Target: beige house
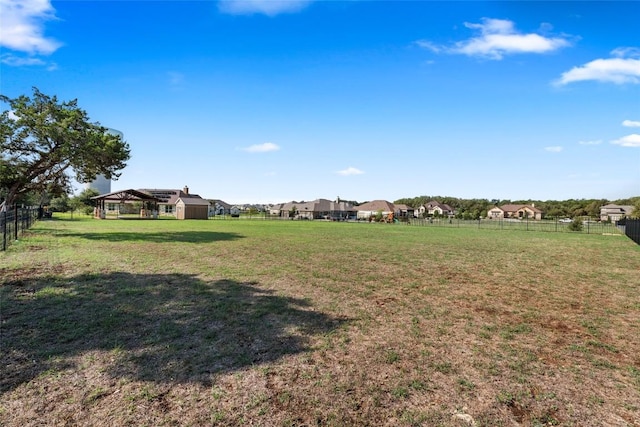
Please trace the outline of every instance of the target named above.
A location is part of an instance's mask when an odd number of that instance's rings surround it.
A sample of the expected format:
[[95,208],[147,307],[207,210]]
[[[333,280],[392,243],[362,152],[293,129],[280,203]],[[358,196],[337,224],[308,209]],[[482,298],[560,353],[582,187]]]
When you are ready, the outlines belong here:
[[270,216],[281,216],[281,211],[282,211],[285,204],[286,203],[279,203],[273,205],[269,208],[268,212]]
[[275,205],[269,210],[270,215],[279,216],[283,218],[298,219],[320,219],[343,220],[355,218],[357,209],[347,202],[341,201],[333,201],[326,199],[317,199],[310,202],[291,202]]
[[[137,191],[149,194],[158,199],[158,214],[161,216],[174,216],[179,219],[207,219],[209,210],[210,202],[196,194],[190,194],[187,185],[182,190],[176,189],[141,189]],[[205,206],[206,208],[206,215],[201,214]],[[180,212],[177,211],[180,206]]]
[[419,217],[423,217],[427,215],[432,216],[446,216],[451,217],[455,215],[454,209],[449,206],[449,205],[432,200],[424,205],[415,210],[414,216]]
[[395,210],[395,216],[399,218],[409,218],[414,216],[415,209],[405,204],[394,204]]
[[625,217],[629,216],[634,210],[634,206],[626,205],[607,204],[600,208],[600,217],[601,221],[609,221],[616,222]]
[[541,220],[543,212],[540,209],[536,208],[534,204],[528,205],[523,205],[508,204],[498,207],[497,206],[489,210],[487,216],[488,219],[524,219]]
[[209,216],[222,215],[227,215],[231,214],[231,210],[232,206],[224,201],[217,199],[209,199],[210,206],[209,211]]
[[357,211],[357,219],[368,219],[376,216],[378,212],[381,212],[383,216],[387,216],[390,214],[395,214],[396,208],[394,204],[385,200],[376,200],[369,202],[365,203],[356,207]]

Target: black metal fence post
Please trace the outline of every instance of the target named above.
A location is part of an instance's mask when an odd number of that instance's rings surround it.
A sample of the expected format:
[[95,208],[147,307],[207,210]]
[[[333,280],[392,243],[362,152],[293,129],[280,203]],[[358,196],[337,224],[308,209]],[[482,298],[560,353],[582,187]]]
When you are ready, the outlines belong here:
[[4,211],[0,212],[1,216],[2,236],[3,236],[2,249],[4,251],[6,250],[7,244],[7,210],[2,210]]
[[14,240],[17,240],[18,238],[18,209],[17,204],[14,208],[14,230],[13,228],[14,234]]

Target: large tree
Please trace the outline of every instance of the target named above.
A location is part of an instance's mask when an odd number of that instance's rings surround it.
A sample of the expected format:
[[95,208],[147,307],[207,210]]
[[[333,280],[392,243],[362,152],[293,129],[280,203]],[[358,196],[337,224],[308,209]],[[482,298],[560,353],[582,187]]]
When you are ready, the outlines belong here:
[[634,208],[630,215],[630,217],[636,219],[640,219],[640,197],[638,197],[633,204]]
[[12,205],[20,196],[30,192],[41,192],[69,188],[72,171],[79,183],[89,182],[95,179],[97,175],[102,174],[108,179],[117,179],[130,156],[129,146],[120,136],[107,133],[108,129],[95,122],[90,122],[87,113],[78,107],[77,100],[59,102],[56,96],[50,97],[33,88],[33,97],[23,95],[13,99],[0,94],[0,100],[10,107],[0,115],[0,199],[4,198],[8,206]]

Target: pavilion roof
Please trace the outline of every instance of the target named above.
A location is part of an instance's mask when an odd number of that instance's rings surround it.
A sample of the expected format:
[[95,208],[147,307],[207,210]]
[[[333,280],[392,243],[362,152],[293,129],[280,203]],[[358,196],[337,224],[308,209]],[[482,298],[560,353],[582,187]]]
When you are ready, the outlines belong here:
[[159,202],[159,199],[147,193],[132,189],[123,190],[99,195],[91,198],[91,199],[98,200],[113,201],[124,202],[132,200],[135,201],[148,201]]

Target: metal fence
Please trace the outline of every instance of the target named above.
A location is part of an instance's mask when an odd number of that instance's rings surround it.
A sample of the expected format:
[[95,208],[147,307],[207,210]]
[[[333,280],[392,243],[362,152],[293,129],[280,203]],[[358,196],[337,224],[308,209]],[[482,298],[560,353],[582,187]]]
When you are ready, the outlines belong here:
[[580,221],[581,230],[571,230],[571,222],[563,222],[559,220],[550,219],[544,220],[493,219],[471,220],[463,220],[452,218],[415,218],[409,220],[409,225],[444,227],[459,227],[498,230],[534,231],[545,232],[579,232],[587,234],[623,234],[623,232],[612,223],[596,221],[589,219],[584,219]]
[[[572,220],[554,219],[533,220],[529,219],[497,219],[465,220],[454,218],[409,218],[403,217],[398,219],[397,224],[407,225],[433,227],[470,228],[494,230],[534,231],[547,232],[577,232],[587,234],[615,234],[620,235],[624,234],[624,230],[610,222],[603,222],[592,218],[586,217],[579,219],[579,230],[572,229]],[[239,216],[223,215],[212,216],[210,219],[222,220],[226,219],[237,220],[292,220],[289,218],[261,213],[251,216],[243,214]],[[368,219],[354,220],[348,222],[368,223]]]
[[625,218],[618,222],[619,227],[624,230],[625,235],[631,239],[636,243],[640,245],[640,219],[631,219]]
[[2,242],[0,247],[0,251],[5,251],[10,242],[18,239],[19,235],[32,226],[38,218],[42,216],[42,209],[38,207],[17,207],[9,208],[0,211],[0,232],[2,236]]

